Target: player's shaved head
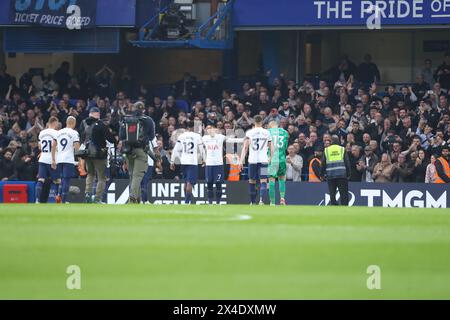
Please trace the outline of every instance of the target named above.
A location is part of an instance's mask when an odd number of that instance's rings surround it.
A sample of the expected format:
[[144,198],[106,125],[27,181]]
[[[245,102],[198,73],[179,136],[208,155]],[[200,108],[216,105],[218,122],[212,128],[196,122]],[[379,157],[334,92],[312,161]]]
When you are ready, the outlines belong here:
[[73,129],[74,128],[76,127],[76,118],[72,116],[69,116],[66,121],[66,126]]
[[277,128],[278,127],[278,123],[275,121],[271,121],[269,124],[269,128]]

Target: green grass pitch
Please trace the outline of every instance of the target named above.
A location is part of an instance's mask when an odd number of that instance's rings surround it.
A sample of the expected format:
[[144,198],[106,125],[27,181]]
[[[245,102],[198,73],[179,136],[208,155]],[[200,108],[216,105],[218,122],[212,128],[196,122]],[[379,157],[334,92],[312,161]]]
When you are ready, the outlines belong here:
[[[296,299],[414,299],[450,299],[450,210],[441,209],[413,209],[247,206],[150,206],[42,205],[0,205],[0,299],[7,299]],[[81,270],[81,290],[68,290],[66,285],[68,265],[78,265]],[[381,267],[381,290],[367,289],[367,269],[370,264]]]

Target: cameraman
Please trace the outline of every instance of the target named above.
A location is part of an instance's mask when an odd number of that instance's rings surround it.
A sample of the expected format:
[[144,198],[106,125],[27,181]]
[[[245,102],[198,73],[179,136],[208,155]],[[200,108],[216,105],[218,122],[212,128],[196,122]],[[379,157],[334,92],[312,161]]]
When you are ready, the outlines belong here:
[[[130,191],[129,204],[139,204],[141,195],[141,182],[147,170],[148,155],[154,159],[153,149],[156,147],[151,144],[155,137],[155,125],[153,119],[144,115],[145,107],[144,103],[138,102],[131,106],[131,114],[123,118],[119,134],[120,139],[122,143],[122,154],[124,154],[128,168],[130,180]],[[142,126],[141,130],[135,128],[138,123],[138,127]]]
[[[80,127],[80,131],[81,139],[88,150],[88,155],[86,159],[87,175],[86,182],[85,197],[86,203],[90,203],[93,201],[96,203],[101,203],[102,195],[106,185],[106,177],[105,173],[107,162],[107,151],[106,142],[116,143],[116,140],[110,128],[104,124],[104,122],[100,120],[100,110],[96,107],[90,108],[89,118],[83,121]],[[92,194],[93,186],[96,175],[97,177],[96,193],[93,200]]]

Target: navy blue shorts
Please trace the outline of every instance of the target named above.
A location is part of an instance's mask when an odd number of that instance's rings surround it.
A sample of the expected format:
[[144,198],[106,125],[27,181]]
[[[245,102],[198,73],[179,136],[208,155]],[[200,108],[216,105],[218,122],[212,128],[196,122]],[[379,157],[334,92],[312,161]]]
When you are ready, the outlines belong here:
[[38,178],[41,179],[50,179],[53,181],[54,181],[60,178],[60,175],[59,164],[58,167],[56,170],[52,168],[50,164],[39,163],[38,174]]
[[209,183],[223,183],[224,179],[224,169],[222,165],[219,165],[215,166],[206,166],[205,168],[205,172],[206,182]]
[[58,164],[59,169],[61,178],[63,178],[70,179],[75,177],[76,176],[75,171],[75,165],[73,164],[65,163],[62,163]]
[[109,167],[108,166],[105,170],[105,176],[107,179],[108,180],[112,179],[111,178],[111,168]]
[[249,164],[248,168],[248,172],[249,180],[254,180],[267,179],[268,175],[268,164],[258,163],[256,164]]
[[192,185],[194,185],[197,183],[198,175],[198,166],[196,165],[182,165],[182,169],[183,177],[184,180]]

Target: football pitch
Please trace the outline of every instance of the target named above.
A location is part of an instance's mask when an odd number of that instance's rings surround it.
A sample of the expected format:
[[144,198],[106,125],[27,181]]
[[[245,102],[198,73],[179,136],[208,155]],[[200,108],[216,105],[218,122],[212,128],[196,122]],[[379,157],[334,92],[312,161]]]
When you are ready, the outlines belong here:
[[[0,205],[0,299],[280,299],[450,299],[450,209],[407,209],[322,207],[216,206],[162,206],[30,205]],[[67,283],[69,266],[79,266],[81,290],[68,290]],[[368,290],[368,266],[379,266],[380,289]]]

